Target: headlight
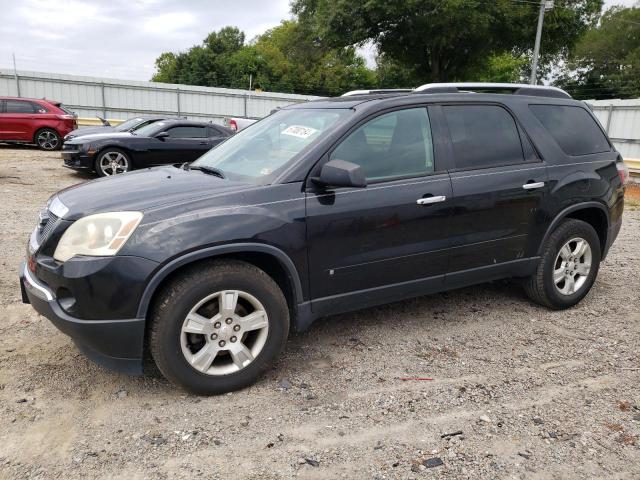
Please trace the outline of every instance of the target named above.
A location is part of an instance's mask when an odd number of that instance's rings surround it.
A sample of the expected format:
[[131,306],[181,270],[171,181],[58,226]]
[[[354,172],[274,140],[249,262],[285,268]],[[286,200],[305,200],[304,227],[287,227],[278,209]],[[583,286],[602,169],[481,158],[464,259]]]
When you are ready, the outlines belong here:
[[116,254],[135,230],[144,215],[140,212],[110,212],[86,216],[74,222],[65,232],[60,240],[54,253],[54,258],[59,261],[64,262],[76,255],[101,256],[112,256]]

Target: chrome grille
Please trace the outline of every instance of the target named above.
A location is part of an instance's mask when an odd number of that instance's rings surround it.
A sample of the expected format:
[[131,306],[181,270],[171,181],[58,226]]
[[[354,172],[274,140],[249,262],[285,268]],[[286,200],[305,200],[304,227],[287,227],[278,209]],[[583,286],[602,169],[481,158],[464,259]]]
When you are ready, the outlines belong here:
[[46,239],[55,227],[59,219],[55,214],[48,210],[43,210],[39,215],[39,223],[37,229],[37,235],[36,239],[39,245]]

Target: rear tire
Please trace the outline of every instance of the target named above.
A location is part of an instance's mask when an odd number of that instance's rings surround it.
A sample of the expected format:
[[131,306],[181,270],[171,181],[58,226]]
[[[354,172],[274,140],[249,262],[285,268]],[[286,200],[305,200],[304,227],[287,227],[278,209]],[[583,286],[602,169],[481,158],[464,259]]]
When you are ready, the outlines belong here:
[[289,312],[284,295],[274,280],[263,271],[248,263],[232,260],[217,260],[191,267],[174,279],[160,292],[151,314],[149,343],[152,356],[162,374],[170,381],[196,394],[208,395],[225,393],[251,385],[268,369],[283,349],[289,332]]
[[584,221],[573,219],[567,219],[561,223],[549,237],[543,246],[543,252],[536,272],[524,281],[525,292],[535,302],[553,309],[564,309],[572,307],[578,303],[587,295],[596,279],[601,259],[601,253],[600,240],[594,228]]
[[62,145],[62,140],[59,134],[55,130],[48,128],[44,128],[37,131],[34,138],[35,142],[41,150],[50,151],[54,151],[60,149]]

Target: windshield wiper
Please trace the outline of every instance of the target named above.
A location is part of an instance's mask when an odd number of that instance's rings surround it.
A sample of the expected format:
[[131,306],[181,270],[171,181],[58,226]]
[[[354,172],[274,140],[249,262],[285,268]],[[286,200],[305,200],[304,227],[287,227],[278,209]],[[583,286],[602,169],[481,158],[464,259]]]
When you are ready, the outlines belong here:
[[189,166],[189,165],[184,167],[185,170],[199,170],[204,172],[208,174],[214,175],[222,179],[226,178],[224,174],[221,170],[214,167],[203,165]]

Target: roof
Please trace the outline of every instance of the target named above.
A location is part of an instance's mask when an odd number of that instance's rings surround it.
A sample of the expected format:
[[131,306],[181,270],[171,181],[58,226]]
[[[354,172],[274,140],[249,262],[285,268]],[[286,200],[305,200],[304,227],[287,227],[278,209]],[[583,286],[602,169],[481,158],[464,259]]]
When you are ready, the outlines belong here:
[[454,101],[465,100],[484,101],[488,100],[495,101],[517,101],[524,98],[534,98],[538,101],[558,101],[563,100],[576,102],[569,94],[559,88],[548,86],[538,86],[522,84],[494,83],[468,83],[430,84],[423,85],[411,92],[389,92],[376,94],[343,96],[323,99],[293,105],[285,108],[307,108],[328,109],[335,108],[352,109],[365,104],[373,106],[379,104],[410,104],[417,101],[427,102]]
[[29,98],[25,97],[5,96],[0,96],[0,100],[22,100],[29,101],[42,102],[42,101],[55,105],[60,105],[62,102],[55,100],[48,99],[44,98]]

